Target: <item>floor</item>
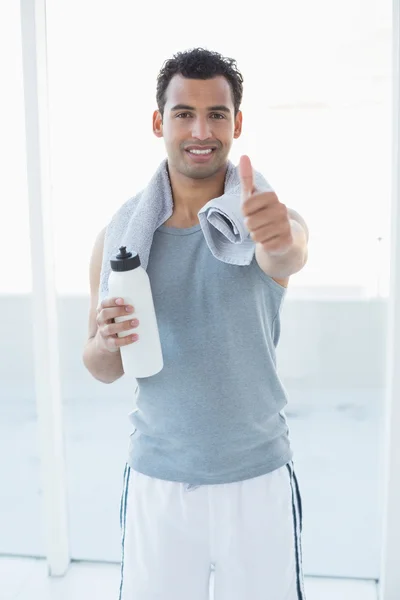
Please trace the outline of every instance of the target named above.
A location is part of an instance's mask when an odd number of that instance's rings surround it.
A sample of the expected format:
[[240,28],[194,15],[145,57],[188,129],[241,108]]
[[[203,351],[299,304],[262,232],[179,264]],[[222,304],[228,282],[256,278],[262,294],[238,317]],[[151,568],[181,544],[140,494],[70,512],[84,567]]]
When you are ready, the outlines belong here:
[[[72,564],[66,576],[61,578],[48,578],[46,562],[42,560],[0,557],[0,600],[85,600],[92,598],[99,600],[118,600],[119,572],[119,566],[115,564],[77,562]],[[307,600],[378,600],[377,585],[371,581],[315,578],[306,578],[306,586]]]

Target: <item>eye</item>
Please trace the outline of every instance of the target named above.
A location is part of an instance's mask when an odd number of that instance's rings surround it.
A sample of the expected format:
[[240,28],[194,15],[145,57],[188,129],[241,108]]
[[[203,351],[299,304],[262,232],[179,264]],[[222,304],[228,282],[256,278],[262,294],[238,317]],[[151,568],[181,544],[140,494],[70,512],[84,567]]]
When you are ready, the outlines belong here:
[[226,118],[225,117],[225,116],[219,113],[214,113],[211,115],[217,117],[217,120],[222,119]]
[[187,112],[185,113],[180,113],[175,116],[178,118],[182,118],[186,115],[190,115],[191,114]]

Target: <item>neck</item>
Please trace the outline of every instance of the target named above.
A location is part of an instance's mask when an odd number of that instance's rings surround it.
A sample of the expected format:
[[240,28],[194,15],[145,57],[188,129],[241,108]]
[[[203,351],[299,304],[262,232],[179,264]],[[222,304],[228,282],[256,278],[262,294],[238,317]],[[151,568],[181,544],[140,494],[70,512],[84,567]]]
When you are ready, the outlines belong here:
[[171,184],[174,207],[173,214],[166,223],[172,226],[189,227],[199,223],[198,217],[198,213],[202,207],[206,205],[209,201],[220,196],[224,193],[224,185],[227,168],[225,164],[214,176],[204,179],[193,179],[183,175],[168,165],[168,171]]

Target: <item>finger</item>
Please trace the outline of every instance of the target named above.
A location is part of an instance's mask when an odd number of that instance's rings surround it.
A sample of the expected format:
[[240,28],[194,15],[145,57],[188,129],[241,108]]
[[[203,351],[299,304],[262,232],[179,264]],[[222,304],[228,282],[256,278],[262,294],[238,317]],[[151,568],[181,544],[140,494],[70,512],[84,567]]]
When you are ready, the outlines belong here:
[[253,193],[254,189],[254,181],[252,165],[249,157],[245,155],[240,157],[239,168],[239,174],[241,182],[242,192],[242,200],[244,201]]
[[262,210],[268,210],[271,219],[284,218],[287,213],[285,213],[285,205],[279,202],[277,195],[273,192],[256,192],[252,194],[251,198],[246,201],[242,209],[245,216],[250,216]]
[[139,319],[133,319],[118,323],[114,323],[108,324],[103,327],[103,337],[113,336],[132,329],[138,327],[139,323]]
[[115,306],[120,306],[124,305],[124,299],[119,297],[114,297],[110,298],[108,297],[103,299],[100,305],[101,308],[109,308]]
[[98,314],[97,321],[98,325],[102,325],[116,318],[116,317],[125,316],[129,313],[133,313],[135,310],[133,306],[129,305],[125,306],[112,308],[105,308],[101,310]]
[[269,226],[265,226],[251,231],[250,235],[254,242],[259,243],[265,243],[281,237],[275,233],[274,227]]
[[136,333],[135,335],[130,335],[126,337],[121,338],[117,337],[109,337],[105,339],[105,347],[109,352],[114,353],[118,351],[122,346],[126,346],[135,342],[138,341],[139,337]]
[[272,230],[276,229],[276,225],[273,221],[271,222],[269,218],[269,213],[268,208],[259,211],[246,218],[246,225],[249,231],[256,231],[261,228],[272,228]]
[[139,338],[138,334],[134,334],[129,336],[118,338],[120,337],[113,338],[109,338],[112,342],[114,348],[118,348],[137,342]]

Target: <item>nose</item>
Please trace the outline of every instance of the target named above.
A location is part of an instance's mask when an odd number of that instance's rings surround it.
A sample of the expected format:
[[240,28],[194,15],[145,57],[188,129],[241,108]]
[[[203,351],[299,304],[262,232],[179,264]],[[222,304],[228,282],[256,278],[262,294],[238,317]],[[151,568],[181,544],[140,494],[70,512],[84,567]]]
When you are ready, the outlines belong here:
[[201,140],[205,140],[211,137],[211,129],[210,124],[207,118],[203,118],[197,117],[199,118],[194,119],[192,130],[192,137]]

